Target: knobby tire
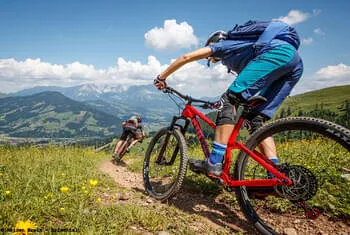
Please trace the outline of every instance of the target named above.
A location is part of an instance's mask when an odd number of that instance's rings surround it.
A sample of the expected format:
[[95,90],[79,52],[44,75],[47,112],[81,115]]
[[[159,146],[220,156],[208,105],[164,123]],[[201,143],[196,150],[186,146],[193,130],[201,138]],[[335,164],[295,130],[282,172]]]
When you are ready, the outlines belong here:
[[[144,185],[147,193],[151,196],[158,200],[164,201],[170,198],[176,194],[180,189],[186,174],[188,158],[187,155],[187,146],[185,138],[181,132],[179,128],[176,127],[171,131],[168,126],[158,131],[152,139],[147,149],[145,156],[143,170],[143,175]],[[165,141],[164,141],[168,133],[170,135],[167,143],[166,143],[166,149],[164,155],[167,162],[169,162],[171,158],[172,153],[178,149],[176,157],[172,164],[167,165],[163,165],[156,163],[157,153]],[[161,173],[157,176],[153,176],[153,175],[157,168],[159,172],[166,170],[167,168],[176,169],[169,172],[179,171],[173,176],[173,181],[167,185],[162,186],[162,180],[169,177],[166,175],[161,175]],[[171,144],[176,141],[175,145]]]
[[[255,149],[258,144],[267,137],[290,130],[302,131],[303,130],[318,134],[326,139],[331,139],[336,143],[344,147],[345,151],[350,151],[350,131],[342,126],[320,119],[307,117],[294,117],[290,118],[286,118],[277,120],[260,128],[247,139],[246,145],[250,150]],[[254,207],[254,202],[248,192],[247,187],[243,186],[236,188],[236,196],[241,209],[249,222],[253,224],[258,231],[263,234],[276,234],[277,232],[272,228],[258,215],[262,211],[257,211]],[[248,155],[242,151],[241,151],[237,157],[235,164],[234,177],[237,180],[243,180],[245,175],[249,175],[248,172],[248,161],[252,161]],[[349,158],[349,152],[344,157]],[[260,210],[266,210],[264,208]]]

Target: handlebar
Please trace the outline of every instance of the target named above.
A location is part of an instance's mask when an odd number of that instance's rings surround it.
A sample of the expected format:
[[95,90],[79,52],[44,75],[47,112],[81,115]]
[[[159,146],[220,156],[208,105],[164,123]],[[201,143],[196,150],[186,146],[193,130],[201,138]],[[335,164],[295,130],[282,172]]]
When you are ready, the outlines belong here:
[[214,109],[215,105],[215,103],[213,102],[197,99],[187,95],[185,95],[181,93],[173,88],[169,87],[166,87],[166,88],[162,90],[165,93],[174,94],[184,100],[187,101],[187,104],[198,103],[202,103],[202,105],[197,105],[200,107],[204,109]]

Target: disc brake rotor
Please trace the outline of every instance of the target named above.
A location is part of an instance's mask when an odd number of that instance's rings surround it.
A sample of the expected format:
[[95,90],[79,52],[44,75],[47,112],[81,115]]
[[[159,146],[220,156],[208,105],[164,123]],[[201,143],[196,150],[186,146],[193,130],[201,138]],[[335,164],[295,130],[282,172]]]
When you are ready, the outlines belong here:
[[280,171],[286,175],[287,177],[291,179],[293,183],[289,186],[285,185],[278,185],[274,187],[277,194],[282,197],[294,202],[306,201],[312,198],[316,194],[318,186],[317,184],[317,180],[313,173],[305,167],[295,165],[283,164],[280,167]]

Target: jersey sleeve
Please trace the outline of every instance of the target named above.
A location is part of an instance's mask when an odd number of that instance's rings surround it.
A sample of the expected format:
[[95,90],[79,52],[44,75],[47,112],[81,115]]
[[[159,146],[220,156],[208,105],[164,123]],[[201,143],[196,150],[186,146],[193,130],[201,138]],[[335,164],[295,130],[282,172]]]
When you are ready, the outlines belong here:
[[228,55],[230,55],[233,53],[238,53],[248,47],[253,45],[255,43],[251,41],[226,40],[223,40],[219,42],[214,44],[209,45],[213,52],[210,57],[214,57],[223,58]]

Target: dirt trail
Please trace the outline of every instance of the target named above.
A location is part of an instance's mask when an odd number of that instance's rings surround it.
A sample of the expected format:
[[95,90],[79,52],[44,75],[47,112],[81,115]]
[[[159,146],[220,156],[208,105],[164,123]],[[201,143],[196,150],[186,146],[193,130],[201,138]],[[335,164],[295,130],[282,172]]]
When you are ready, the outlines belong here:
[[[168,201],[167,203],[176,207],[189,215],[194,214],[200,217],[202,221],[190,227],[196,226],[200,228],[204,226],[214,229],[226,228],[224,232],[232,233],[257,234],[252,226],[248,224],[238,206],[232,206],[221,197],[221,191],[216,195],[205,195],[200,192],[194,192],[182,190],[175,198]],[[283,234],[343,234],[350,235],[350,225],[346,221],[340,222],[335,222],[333,230],[331,232],[327,226],[329,222],[325,216],[321,216],[316,220],[309,220],[291,215],[289,218],[276,215],[272,215],[268,219],[271,224]],[[144,192],[142,174],[128,171],[127,166],[128,162],[123,162],[118,165],[114,165],[110,160],[105,160],[99,167],[100,170],[112,177],[119,186],[138,192]],[[145,195],[143,199],[139,197],[134,197],[132,193],[127,195],[125,203],[129,203],[161,205],[161,203]],[[284,225],[289,224],[289,228],[283,227],[279,227],[279,224]],[[290,223],[286,223],[286,218]],[[203,232],[199,229],[198,233]]]
[[126,163],[122,162],[118,165],[113,164],[110,160],[107,160],[103,162],[102,163],[99,167],[100,170],[105,173],[112,177],[117,184],[125,188],[131,189],[135,189],[141,191],[145,190],[144,189],[142,175],[131,172],[127,170]]
[[[194,214],[200,217],[202,222],[192,226],[199,226],[197,228],[210,227],[214,230],[221,229],[225,226],[227,228],[226,232],[233,233],[240,232],[250,234],[256,234],[251,226],[244,221],[243,214],[238,209],[234,211],[230,208],[215,195],[211,196],[204,195],[199,192],[187,192],[182,190],[176,197],[168,201],[167,203],[178,208],[189,215]],[[127,170],[127,162],[123,162],[115,166],[109,159],[100,164],[99,169],[110,176],[120,186],[138,192],[144,192],[144,188],[142,174],[131,172]],[[162,203],[154,200],[150,197],[146,196],[146,199],[141,199],[129,198],[133,196],[128,194],[127,199],[132,203],[145,204],[149,203],[158,204],[162,204]]]

